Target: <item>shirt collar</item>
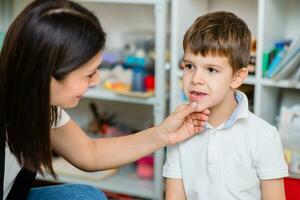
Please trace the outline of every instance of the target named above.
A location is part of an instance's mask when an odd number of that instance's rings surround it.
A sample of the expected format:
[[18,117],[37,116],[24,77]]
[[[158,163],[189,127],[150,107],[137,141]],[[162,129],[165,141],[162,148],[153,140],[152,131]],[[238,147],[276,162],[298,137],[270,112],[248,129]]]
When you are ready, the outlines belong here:
[[[229,128],[238,120],[244,118],[248,118],[248,101],[247,97],[243,92],[236,90],[234,94],[238,105],[237,106],[233,112],[230,117],[226,122],[221,124],[217,129],[224,129]],[[206,123],[206,128],[214,128],[208,123]]]

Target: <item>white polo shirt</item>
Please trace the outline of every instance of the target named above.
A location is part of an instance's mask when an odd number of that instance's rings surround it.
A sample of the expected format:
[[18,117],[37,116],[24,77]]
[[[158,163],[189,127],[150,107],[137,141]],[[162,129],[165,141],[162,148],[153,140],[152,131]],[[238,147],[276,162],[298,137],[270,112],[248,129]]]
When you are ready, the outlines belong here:
[[163,176],[170,178],[178,178],[183,179],[184,188],[187,199],[192,200],[234,200],[238,199],[247,200],[257,200],[261,198],[260,180],[274,179],[288,176],[288,168],[284,158],[280,137],[275,128],[260,118],[248,111],[248,101],[246,96],[243,92],[236,91],[235,95],[238,105],[228,121],[215,129],[207,123],[205,131],[184,142],[167,148],[167,158],[163,170]]
[[[3,200],[6,199],[7,195],[8,195],[10,190],[11,190],[12,186],[17,175],[21,169],[21,167],[18,162],[16,158],[12,153],[9,148],[7,143],[6,142],[5,153],[5,165],[3,191]],[[60,117],[58,119],[56,126],[53,126],[52,129],[60,127],[66,124],[70,119],[69,115],[62,109],[60,109],[61,111]]]

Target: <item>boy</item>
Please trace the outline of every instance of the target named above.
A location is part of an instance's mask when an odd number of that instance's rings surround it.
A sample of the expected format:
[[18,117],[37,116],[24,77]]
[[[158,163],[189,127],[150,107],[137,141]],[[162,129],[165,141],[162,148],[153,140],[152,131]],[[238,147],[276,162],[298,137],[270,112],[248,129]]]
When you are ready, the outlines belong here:
[[168,146],[167,159],[163,169],[163,174],[166,178],[166,200],[184,200],[182,199],[199,200],[260,200],[281,200],[285,199],[283,177],[288,176],[288,169],[284,159],[279,135],[274,127],[248,111],[248,101],[245,94],[236,90],[243,82],[248,74],[246,67],[248,63],[250,55],[251,34],[245,22],[231,13],[223,11],[207,14],[198,18],[185,34],[183,44],[184,52],[183,67],[184,65],[183,89],[190,102],[195,101],[201,104],[208,104],[211,112],[205,131],[189,140],[177,145]]

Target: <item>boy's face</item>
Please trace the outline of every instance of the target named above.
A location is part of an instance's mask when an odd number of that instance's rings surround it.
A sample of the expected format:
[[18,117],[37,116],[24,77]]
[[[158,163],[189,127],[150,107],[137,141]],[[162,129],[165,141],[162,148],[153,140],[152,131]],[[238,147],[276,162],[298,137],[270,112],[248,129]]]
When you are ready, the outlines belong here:
[[196,101],[199,103],[206,105],[210,108],[217,107],[221,105],[227,106],[228,100],[232,100],[233,93],[235,88],[239,87],[247,76],[247,70],[243,68],[234,73],[232,68],[229,64],[228,57],[213,56],[209,54],[205,57],[200,54],[195,55],[191,51],[187,50],[185,53],[183,61],[184,70],[183,81],[183,87],[185,94],[188,98],[190,102]]

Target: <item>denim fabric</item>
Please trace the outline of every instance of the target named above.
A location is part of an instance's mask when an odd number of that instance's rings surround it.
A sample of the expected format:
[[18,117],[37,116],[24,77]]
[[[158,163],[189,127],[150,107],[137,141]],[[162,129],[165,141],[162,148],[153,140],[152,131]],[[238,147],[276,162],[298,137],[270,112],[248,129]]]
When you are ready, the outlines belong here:
[[107,199],[104,193],[95,187],[87,185],[77,184],[64,184],[62,185],[48,186],[44,187],[34,188],[31,189],[28,198],[28,200],[107,200]]

